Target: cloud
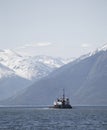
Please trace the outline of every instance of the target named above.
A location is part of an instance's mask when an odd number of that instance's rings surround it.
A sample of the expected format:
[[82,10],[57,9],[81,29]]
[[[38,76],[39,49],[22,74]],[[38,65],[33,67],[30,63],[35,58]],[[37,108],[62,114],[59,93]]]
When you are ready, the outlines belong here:
[[52,45],[52,43],[48,42],[39,42],[41,43],[36,43],[26,44],[25,47],[44,47]]
[[86,44],[82,44],[81,47],[84,48],[88,48],[92,45],[88,44],[84,43]]
[[49,42],[45,43],[37,43],[37,46],[41,46],[41,47],[45,46],[49,46],[53,44]]
[[49,42],[41,42],[37,43],[33,42],[34,43],[28,43],[24,45],[16,47],[17,48],[13,48],[16,50],[29,49],[39,47],[39,48],[51,46],[53,44]]

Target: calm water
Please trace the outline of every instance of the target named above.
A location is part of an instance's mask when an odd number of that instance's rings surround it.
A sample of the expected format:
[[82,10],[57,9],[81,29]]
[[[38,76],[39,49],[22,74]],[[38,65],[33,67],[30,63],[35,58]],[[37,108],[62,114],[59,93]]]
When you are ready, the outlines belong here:
[[0,108],[0,130],[107,130],[107,107],[95,107],[91,108],[87,107],[74,107],[73,109],[69,110],[58,110],[38,108]]

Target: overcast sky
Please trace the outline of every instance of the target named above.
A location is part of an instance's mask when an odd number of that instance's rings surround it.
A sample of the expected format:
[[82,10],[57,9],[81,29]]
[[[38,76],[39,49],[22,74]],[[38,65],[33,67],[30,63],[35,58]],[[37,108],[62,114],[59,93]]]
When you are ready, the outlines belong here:
[[106,43],[107,41],[107,0],[0,0],[0,49],[11,49],[19,51],[26,54],[35,55],[47,55],[65,57],[76,57],[95,49],[96,48]]

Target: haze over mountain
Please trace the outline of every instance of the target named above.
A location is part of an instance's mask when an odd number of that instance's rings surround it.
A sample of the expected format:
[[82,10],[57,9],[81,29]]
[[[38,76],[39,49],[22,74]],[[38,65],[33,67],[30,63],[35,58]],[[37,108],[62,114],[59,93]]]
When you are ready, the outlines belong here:
[[14,95],[22,91],[30,85],[35,81],[46,76],[50,73],[57,68],[61,67],[62,66],[68,62],[70,61],[59,58],[55,58],[48,56],[32,56],[34,57],[28,56],[23,56],[11,50],[0,50],[0,100],[2,100],[9,97]]
[[47,105],[52,104],[52,102],[60,95],[61,97],[62,90],[64,87],[66,91],[66,95],[68,95],[70,97],[72,105],[107,105],[107,45],[105,45],[101,48],[100,48],[93,52],[79,58],[72,62],[68,64],[63,66],[55,71],[51,73],[46,77],[36,82],[26,90],[23,94],[19,94],[19,96],[11,98],[2,103],[6,104],[23,105]]

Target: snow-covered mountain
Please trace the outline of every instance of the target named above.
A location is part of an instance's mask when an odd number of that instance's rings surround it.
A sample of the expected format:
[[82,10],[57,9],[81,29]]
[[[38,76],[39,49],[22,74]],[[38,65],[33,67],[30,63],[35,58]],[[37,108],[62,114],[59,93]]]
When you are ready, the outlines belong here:
[[39,79],[47,75],[55,69],[60,67],[69,62],[69,60],[65,60],[60,58],[55,58],[48,56],[33,56],[35,57],[27,56],[22,56],[11,50],[0,50],[0,63],[6,66],[12,70],[13,70],[15,74],[21,77],[31,80]]
[[2,100],[14,95],[26,88],[30,85],[35,81],[46,76],[54,70],[62,66],[68,62],[68,60],[66,60],[59,58],[55,58],[48,56],[33,56],[35,57],[27,56],[23,56],[11,50],[0,50],[0,100]]
[[89,57],[94,55],[98,53],[99,52],[103,51],[107,51],[107,44],[104,44],[104,45],[100,47],[95,50],[83,55],[76,59],[78,61],[82,60]]
[[98,51],[107,51],[107,43],[102,46],[98,48]]
[[51,73],[46,77],[40,80],[29,87],[27,89],[23,94],[21,94],[13,99],[13,98],[1,103],[8,104],[27,105],[47,105],[52,104],[52,103],[57,97],[57,96],[61,95],[61,92],[64,87],[66,91],[66,93],[71,99],[71,104],[74,105],[104,105],[102,106],[106,105],[107,107],[107,51],[104,46],[102,49],[98,49],[100,50],[95,53],[94,51],[93,54],[78,60],[78,59],[62,67]]

